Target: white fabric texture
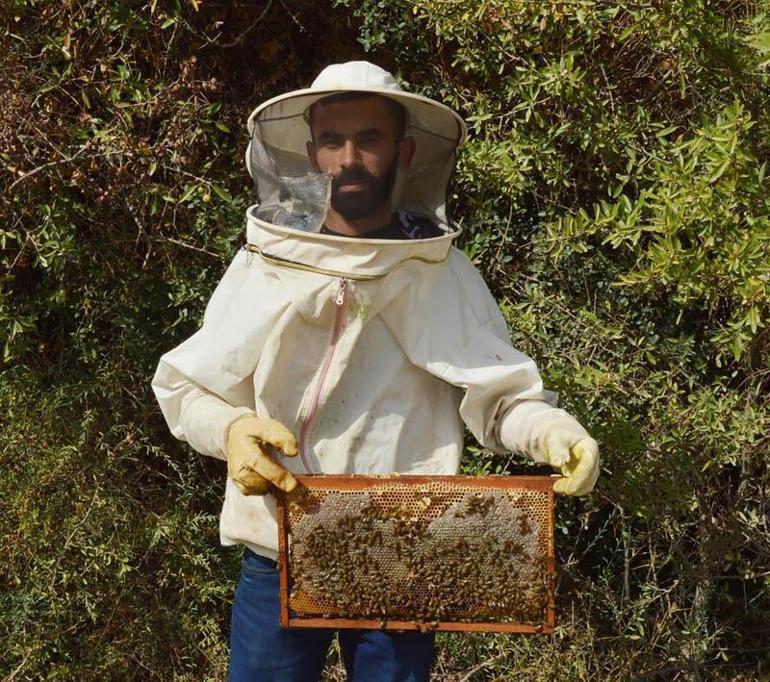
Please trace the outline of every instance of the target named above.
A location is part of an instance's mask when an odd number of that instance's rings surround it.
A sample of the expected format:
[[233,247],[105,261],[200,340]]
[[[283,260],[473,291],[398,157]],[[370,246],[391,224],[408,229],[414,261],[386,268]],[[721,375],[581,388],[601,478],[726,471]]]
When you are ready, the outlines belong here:
[[[444,230],[443,236],[414,240],[357,239],[301,231],[263,221],[255,205],[247,211],[248,246],[238,252],[211,297],[200,330],[161,358],[152,386],[172,433],[201,453],[224,459],[228,427],[243,413],[279,420],[298,436],[299,456],[279,460],[292,473],[457,474],[463,446],[463,421],[482,444],[496,451],[513,450],[537,458],[541,427],[551,413],[553,395],[544,390],[535,362],[511,346],[504,320],[484,281],[466,255],[451,245],[459,233],[445,219],[446,186],[453,171],[456,145],[464,133],[460,117],[441,105],[405,92],[411,118],[439,130],[454,128],[450,146],[425,134],[417,143],[423,161],[407,198]],[[272,496],[244,496],[228,478],[219,529],[223,545],[242,544],[271,559],[277,556],[276,502]],[[336,71],[333,89],[367,89],[361,73],[374,73],[358,66]],[[292,125],[305,125],[301,113],[306,103],[291,93],[275,100],[293,110]],[[259,112],[277,110],[265,104],[249,119],[251,128],[260,128]],[[299,127],[292,136],[270,138],[273,145],[298,139]],[[301,91],[303,97],[319,97],[316,92]]]

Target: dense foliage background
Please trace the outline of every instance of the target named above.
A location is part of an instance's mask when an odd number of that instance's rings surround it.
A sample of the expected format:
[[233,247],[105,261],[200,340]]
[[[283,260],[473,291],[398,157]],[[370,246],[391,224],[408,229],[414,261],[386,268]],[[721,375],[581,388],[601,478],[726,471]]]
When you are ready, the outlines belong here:
[[[6,679],[222,679],[226,671],[228,611],[239,563],[238,552],[218,548],[217,516],[225,475],[221,463],[199,457],[168,434],[148,386],[158,356],[194,331],[213,287],[242,240],[243,214],[253,191],[242,163],[247,112],[266,97],[307,84],[325,64],[363,56],[394,71],[408,87],[457,107],[468,120],[472,136],[461,156],[456,186],[456,217],[465,229],[464,244],[500,301],[516,344],[537,358],[548,382],[602,443],[605,473],[589,499],[559,501],[559,629],[553,638],[442,635],[437,680],[752,680],[770,677],[770,410],[770,202],[766,172],[770,146],[770,5],[752,0],[590,0],[527,2],[515,0],[310,0],[228,1],[6,0],[1,16],[0,73],[1,293],[0,480],[0,673]],[[468,446],[468,471],[518,471],[527,465]],[[327,677],[342,679],[334,651]]]

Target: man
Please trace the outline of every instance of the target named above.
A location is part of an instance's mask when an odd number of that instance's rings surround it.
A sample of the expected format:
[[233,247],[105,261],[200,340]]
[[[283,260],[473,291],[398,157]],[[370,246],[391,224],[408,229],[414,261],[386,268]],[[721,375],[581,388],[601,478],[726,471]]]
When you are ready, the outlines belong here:
[[[463,448],[463,421],[482,444],[497,451],[514,451],[558,468],[566,476],[554,486],[559,493],[586,494],[598,476],[598,446],[574,418],[554,406],[531,359],[511,348],[504,319],[472,263],[451,243],[458,235],[447,219],[445,205],[457,148],[466,133],[462,119],[448,107],[401,90],[390,74],[364,61],[325,68],[310,88],[279,96],[258,107],[248,120],[252,138],[246,159],[262,202],[247,213],[248,246],[236,256],[213,295],[199,332],[162,358],[152,384],[172,432],[202,453],[228,460],[228,476],[220,526],[222,543],[246,546],[244,564],[233,607],[230,678],[234,680],[318,680],[333,632],[280,630],[278,623],[277,529],[271,485],[290,492],[299,472],[454,474]],[[341,631],[339,637],[349,678],[359,680],[427,680],[433,655],[432,634]]]

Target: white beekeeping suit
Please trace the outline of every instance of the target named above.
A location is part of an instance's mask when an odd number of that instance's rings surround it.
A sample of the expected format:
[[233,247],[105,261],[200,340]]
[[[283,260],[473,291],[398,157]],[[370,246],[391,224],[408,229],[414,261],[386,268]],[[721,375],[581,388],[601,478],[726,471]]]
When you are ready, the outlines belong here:
[[[462,119],[448,107],[402,90],[388,73],[362,61],[325,68],[310,88],[279,96],[259,106],[248,119],[251,142],[246,160],[262,201],[247,210],[247,244],[238,252],[212,296],[200,331],[162,357],[152,384],[171,432],[201,453],[225,459],[228,428],[244,413],[279,420],[297,435],[299,457],[278,459],[291,473],[385,473],[455,474],[463,447],[463,421],[483,445],[497,451],[514,450],[538,459],[543,427],[565,413],[551,406],[533,360],[511,347],[505,323],[482,278],[464,253],[451,245],[459,233],[446,218],[446,195],[455,164],[456,149],[466,133]],[[440,228],[439,236],[425,239],[371,239],[320,234],[329,200],[329,177],[311,169],[306,151],[309,105],[331,94],[350,91],[370,92],[392,98],[407,108],[406,134],[415,138],[415,153],[409,168],[400,170],[393,189],[393,206],[406,216],[427,218]],[[274,496],[244,496],[228,478],[220,527],[222,544],[244,544],[259,555],[276,557],[277,539]]]

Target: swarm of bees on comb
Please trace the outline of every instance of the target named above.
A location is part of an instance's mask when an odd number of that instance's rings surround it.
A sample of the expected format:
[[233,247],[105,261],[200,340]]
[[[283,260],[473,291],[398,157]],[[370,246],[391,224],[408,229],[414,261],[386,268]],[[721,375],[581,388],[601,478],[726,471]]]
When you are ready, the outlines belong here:
[[423,623],[514,623],[538,626],[546,622],[552,580],[546,560],[553,542],[548,492],[513,488],[476,487],[434,481],[419,485],[402,485],[403,480],[381,481],[363,489],[338,489],[300,486],[285,499],[288,537],[288,606],[294,616],[377,621],[409,621]]

